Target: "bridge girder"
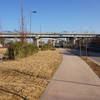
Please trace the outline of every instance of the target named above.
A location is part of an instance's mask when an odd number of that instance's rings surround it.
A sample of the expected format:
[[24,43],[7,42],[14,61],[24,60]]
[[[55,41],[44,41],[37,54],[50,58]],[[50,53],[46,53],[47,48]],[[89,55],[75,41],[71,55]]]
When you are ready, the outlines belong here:
[[[26,38],[92,38],[100,36],[100,34],[66,34],[64,33],[65,34],[55,33],[57,34],[53,33],[49,34],[50,33],[40,33],[42,34],[30,33],[32,34],[27,33],[26,35],[25,33]],[[8,33],[2,33],[1,35],[0,33],[0,38],[16,38],[14,37],[18,38],[22,38],[22,35],[19,33],[12,33],[14,34]]]

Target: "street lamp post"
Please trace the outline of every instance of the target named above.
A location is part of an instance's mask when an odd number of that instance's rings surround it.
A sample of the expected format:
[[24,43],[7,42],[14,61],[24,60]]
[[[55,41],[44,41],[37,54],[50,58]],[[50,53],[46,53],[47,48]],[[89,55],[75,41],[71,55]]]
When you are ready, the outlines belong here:
[[37,11],[31,11],[30,16],[30,33],[31,35],[32,27],[32,13],[37,13]]
[[[33,13],[37,13],[37,11],[31,11],[30,14],[30,35],[32,31],[32,15]],[[31,35],[30,37],[30,42],[31,40]]]

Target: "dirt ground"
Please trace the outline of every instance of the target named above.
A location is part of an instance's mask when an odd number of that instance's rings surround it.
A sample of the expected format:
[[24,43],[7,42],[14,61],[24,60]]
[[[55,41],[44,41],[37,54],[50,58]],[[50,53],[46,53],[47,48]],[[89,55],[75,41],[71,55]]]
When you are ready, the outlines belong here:
[[22,59],[18,59],[14,61],[6,61],[0,62],[0,100],[39,100],[39,99],[41,95],[44,91],[46,87],[49,82],[49,80],[53,75],[57,69],[62,60],[62,56],[59,52],[61,51],[57,49],[58,50],[52,51],[38,51],[40,52],[36,54]]

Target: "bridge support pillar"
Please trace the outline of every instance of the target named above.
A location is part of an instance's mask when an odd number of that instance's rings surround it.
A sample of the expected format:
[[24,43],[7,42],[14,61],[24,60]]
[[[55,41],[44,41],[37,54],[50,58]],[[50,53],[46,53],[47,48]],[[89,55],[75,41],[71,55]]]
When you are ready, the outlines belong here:
[[73,45],[75,44],[75,42],[74,38],[69,38],[69,43]]
[[34,46],[35,44],[38,48],[39,47],[39,43],[38,39],[33,39]]
[[69,38],[66,38],[66,46],[69,42]]
[[52,43],[53,47],[55,47],[55,40],[53,40]]

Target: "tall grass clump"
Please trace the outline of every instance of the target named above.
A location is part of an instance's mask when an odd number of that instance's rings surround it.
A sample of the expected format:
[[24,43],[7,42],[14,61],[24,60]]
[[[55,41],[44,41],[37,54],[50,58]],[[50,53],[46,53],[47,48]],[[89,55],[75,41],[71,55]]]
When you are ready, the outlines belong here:
[[31,55],[38,52],[39,48],[38,50],[38,47],[33,44],[24,43],[24,44],[21,42],[17,42],[19,41],[15,42],[10,42],[8,48],[8,55],[9,59],[13,59],[25,57],[29,55]]
[[47,44],[43,44],[45,45],[42,45],[41,49],[42,51],[49,50],[54,50],[56,49],[52,46]]

